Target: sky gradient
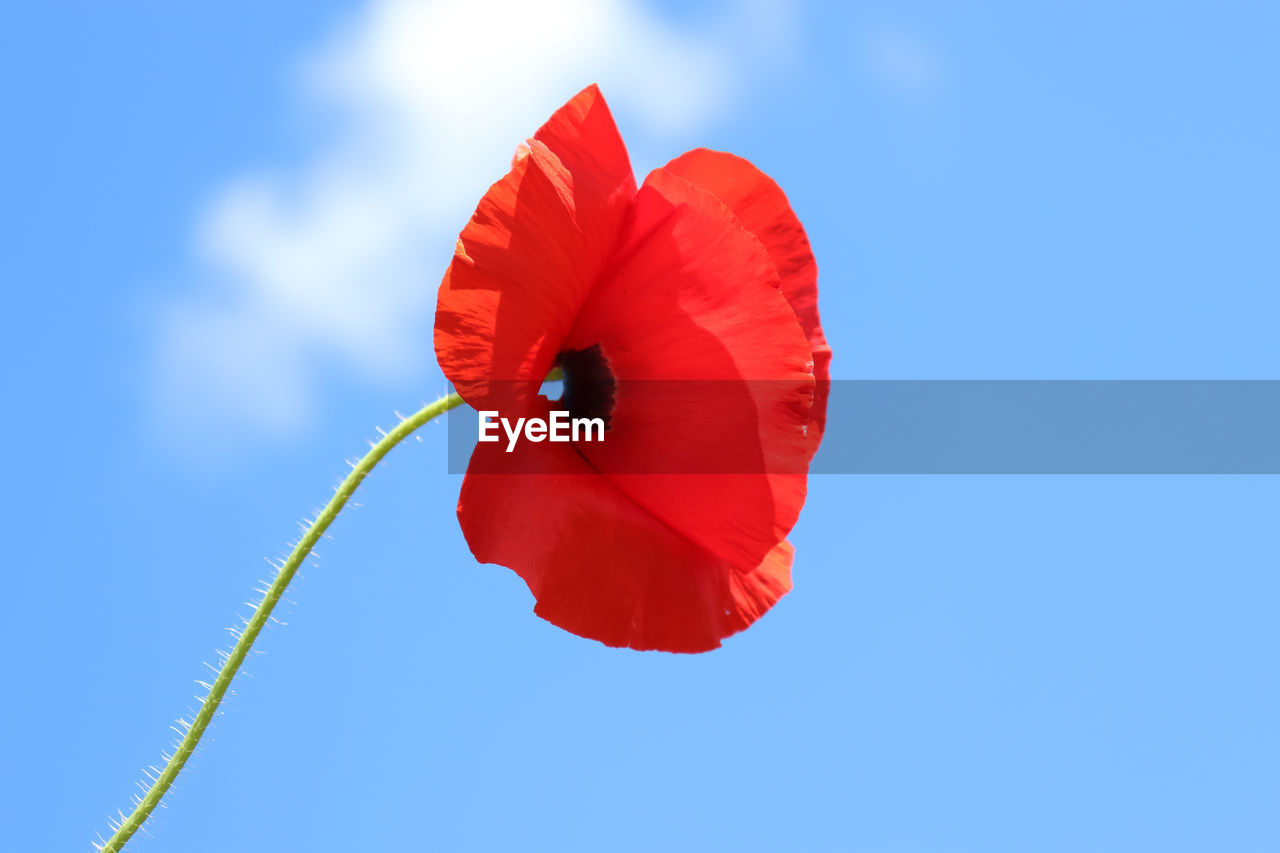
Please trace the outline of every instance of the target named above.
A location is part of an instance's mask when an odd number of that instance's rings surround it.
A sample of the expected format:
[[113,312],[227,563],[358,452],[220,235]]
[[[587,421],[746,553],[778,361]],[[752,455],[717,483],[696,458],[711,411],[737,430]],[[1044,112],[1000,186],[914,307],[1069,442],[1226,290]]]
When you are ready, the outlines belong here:
[[[813,243],[834,377],[849,379],[1280,379],[1278,227],[1280,16],[1272,4],[1058,3],[685,4],[312,2],[21,4],[0,27],[2,368],[9,485],[0,501],[6,562],[6,701],[0,705],[0,822],[11,850],[86,850],[167,742],[254,585],[380,426],[446,389],[429,347],[434,293],[461,224],[522,137],[585,83],[600,81],[640,174],[699,144],[748,156],[785,188]],[[135,845],[141,850],[597,850],[1103,851],[1274,851],[1280,847],[1278,480],[1274,476],[815,476],[796,533],[795,589],[752,629],[694,657],[611,650],[541,622],[517,576],[471,558],[453,515],[461,477],[448,475],[443,425],[396,450],[367,483],[299,579],[189,768]]]

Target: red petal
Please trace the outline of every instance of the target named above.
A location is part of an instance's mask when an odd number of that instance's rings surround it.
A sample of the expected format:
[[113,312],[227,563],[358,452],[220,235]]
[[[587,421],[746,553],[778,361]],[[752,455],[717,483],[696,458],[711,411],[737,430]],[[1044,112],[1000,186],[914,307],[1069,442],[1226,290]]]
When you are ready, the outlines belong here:
[[782,190],[774,181],[748,161],[732,154],[700,148],[687,152],[669,163],[665,168],[716,195],[760,241],[768,251],[781,279],[781,289],[799,320],[811,347],[817,384],[810,431],[811,452],[817,450],[825,425],[831,351],[821,328],[818,310],[817,267],[805,232]]
[[556,112],[529,145],[529,154],[515,158],[510,172],[488,190],[460,236],[455,256],[439,290],[434,344],[442,369],[464,398],[475,407],[509,408],[511,402],[489,385],[491,380],[533,380],[535,389],[550,368],[563,338],[614,248],[635,188],[625,148],[600,93],[593,85]]
[[592,256],[612,253],[628,208],[637,189],[628,154],[607,104],[596,85],[592,84],[579,93],[555,113],[536,133],[534,138],[543,143],[558,157],[573,177],[574,207],[579,213],[579,223]]
[[687,540],[635,503],[596,471],[568,444],[524,443],[508,454],[502,444],[478,444],[457,505],[460,524],[476,560],[512,567],[526,582],[537,601],[535,613],[559,627],[609,645],[680,652],[700,652],[718,647],[721,639],[750,625],[790,589],[791,545],[780,542],[755,570],[743,573]]
[[[610,430],[603,442],[576,445],[586,459],[640,506],[708,552],[745,572],[752,571],[793,527],[804,500],[808,452],[805,434],[813,393],[809,347],[789,305],[779,291],[776,269],[762,246],[712,194],[659,169],[650,175],[636,197],[617,257],[584,306],[564,346],[578,350],[598,344],[618,382]],[[683,473],[710,470],[730,473]]]

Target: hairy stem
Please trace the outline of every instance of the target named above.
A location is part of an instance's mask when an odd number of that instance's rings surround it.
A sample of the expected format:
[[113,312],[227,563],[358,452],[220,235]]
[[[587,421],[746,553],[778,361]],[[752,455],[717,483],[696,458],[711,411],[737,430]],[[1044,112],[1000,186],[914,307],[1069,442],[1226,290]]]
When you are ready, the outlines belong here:
[[461,404],[463,400],[456,394],[450,394],[427,405],[401,422],[381,439],[352,469],[329,502],[310,524],[289,556],[280,567],[273,581],[227,657],[193,721],[178,721],[187,728],[175,753],[153,779],[153,783],[131,814],[122,818],[111,837],[99,849],[107,853],[119,851],[147,819],[174,781],[195,749],[254,642],[301,564],[309,554],[367,475],[388,452],[422,425]]

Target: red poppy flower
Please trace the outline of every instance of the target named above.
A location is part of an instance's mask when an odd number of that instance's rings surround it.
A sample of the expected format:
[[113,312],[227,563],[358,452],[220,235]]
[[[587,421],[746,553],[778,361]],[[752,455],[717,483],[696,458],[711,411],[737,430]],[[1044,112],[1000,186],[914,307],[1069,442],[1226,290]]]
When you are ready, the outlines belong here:
[[[509,566],[525,580],[537,601],[535,613],[564,629],[615,646],[695,653],[717,647],[721,639],[750,625],[789,590],[793,548],[785,540],[804,502],[807,468],[824,429],[830,350],[822,334],[817,310],[816,267],[803,229],[778,185],[744,159],[699,148],[656,170],[637,189],[625,147],[601,93],[592,85],[563,106],[518,152],[509,173],[490,188],[463,231],[439,292],[434,344],[443,370],[468,404],[512,419],[564,408],[608,419],[604,442],[586,443],[477,443],[457,504],[460,525],[476,560]],[[565,396],[554,405],[538,392],[544,377],[557,365],[564,371]]]

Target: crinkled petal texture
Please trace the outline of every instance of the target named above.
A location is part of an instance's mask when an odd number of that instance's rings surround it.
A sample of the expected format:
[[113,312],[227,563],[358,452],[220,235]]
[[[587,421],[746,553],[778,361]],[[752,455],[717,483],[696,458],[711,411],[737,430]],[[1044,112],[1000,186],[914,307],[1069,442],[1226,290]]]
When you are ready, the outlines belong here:
[[[534,393],[555,360],[560,345],[615,247],[636,188],[627,153],[606,104],[594,85],[563,106],[530,141],[527,152],[516,159],[510,172],[489,189],[460,235],[455,255],[438,293],[434,344],[439,362],[460,395],[475,407],[514,411]],[[512,385],[512,381],[529,381],[528,385]]]
[[749,626],[791,588],[790,569],[794,550],[784,541],[774,546],[758,566],[745,573],[696,544],[655,517],[598,472],[568,444],[526,444],[517,452],[506,454],[498,444],[478,444],[471,465],[487,473],[469,472],[463,483],[458,514],[472,552],[478,560],[509,566],[525,580],[536,600],[535,613],[559,627],[612,646],[691,653],[718,648],[721,639]]
[[808,345],[780,289],[776,270],[760,242],[744,230],[732,212],[711,194],[659,168],[650,175],[636,197],[617,252],[608,271],[589,297],[564,345],[576,350],[599,344],[619,382],[610,432],[603,443],[582,443],[577,448],[592,465],[648,511],[707,550],[743,570],[752,570],[793,527],[804,500],[807,463],[805,428],[812,403],[813,384]]
[[[509,566],[526,581],[537,600],[536,613],[560,627],[614,646],[694,652],[716,648],[722,638],[750,625],[790,589],[791,547],[785,540],[804,502],[807,466],[822,430],[814,415],[814,367],[825,344],[817,321],[815,271],[807,242],[780,189],[746,162],[681,158],[651,174],[637,192],[624,148],[598,90],[591,86],[555,114],[484,197],[464,231],[440,292],[435,344],[443,370],[467,402],[509,417],[546,416],[551,406],[536,390],[562,351],[589,350],[601,353],[616,384],[606,439],[598,443],[520,442],[510,454],[502,442],[476,445],[457,509],[464,534],[477,560]],[[743,190],[727,175],[732,171],[749,183]]]
[[824,431],[830,380],[829,369],[832,353],[821,327],[818,309],[817,268],[806,233],[780,186],[748,161],[732,154],[701,148],[686,153],[667,164],[667,170],[712,193],[736,215],[746,229],[752,232],[768,251],[781,279],[781,290],[794,311],[810,344],[814,365],[813,371],[816,381],[815,398],[810,417],[809,440],[811,454],[816,452]]

